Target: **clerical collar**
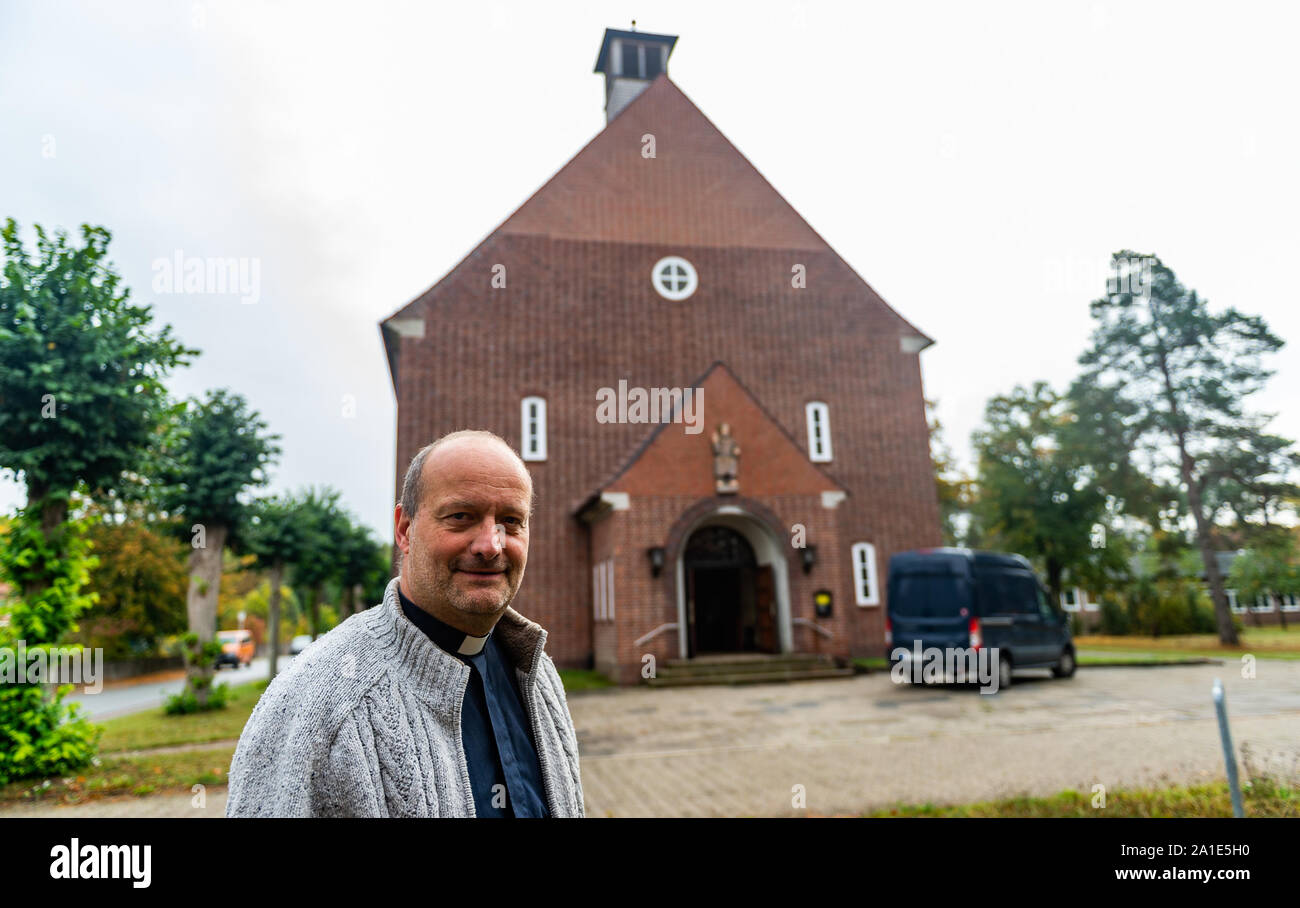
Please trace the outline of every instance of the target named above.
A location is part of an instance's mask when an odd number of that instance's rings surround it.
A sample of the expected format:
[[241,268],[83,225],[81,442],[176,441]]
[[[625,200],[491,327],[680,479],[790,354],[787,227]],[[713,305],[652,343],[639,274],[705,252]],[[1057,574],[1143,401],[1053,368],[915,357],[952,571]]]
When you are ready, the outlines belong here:
[[471,656],[481,654],[492,633],[480,637],[467,634],[438,619],[409,600],[401,591],[399,586],[398,593],[403,611],[409,620],[422,630],[431,640],[441,648],[453,654]]

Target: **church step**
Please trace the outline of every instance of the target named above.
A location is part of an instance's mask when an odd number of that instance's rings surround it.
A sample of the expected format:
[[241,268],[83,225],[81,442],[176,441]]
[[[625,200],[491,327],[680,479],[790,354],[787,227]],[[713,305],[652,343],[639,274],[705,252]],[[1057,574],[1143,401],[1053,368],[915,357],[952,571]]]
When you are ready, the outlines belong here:
[[795,681],[840,678],[852,678],[856,672],[851,668],[821,668],[823,669],[761,672],[748,672],[729,674],[710,673],[697,675],[683,675],[665,676],[661,674],[657,677],[645,680],[647,686],[664,687],[769,683],[782,683]]
[[688,675],[768,673],[774,672],[819,670],[837,667],[829,656],[814,654],[792,654],[785,656],[769,656],[752,659],[712,659],[707,657],[691,660],[672,660],[660,666],[658,674],[662,676]]

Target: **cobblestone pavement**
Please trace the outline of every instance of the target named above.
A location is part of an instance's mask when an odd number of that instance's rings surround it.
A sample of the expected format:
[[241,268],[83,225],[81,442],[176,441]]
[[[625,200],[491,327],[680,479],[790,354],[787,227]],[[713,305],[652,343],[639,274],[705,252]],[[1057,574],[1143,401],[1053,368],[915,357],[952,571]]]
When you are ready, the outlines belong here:
[[[1300,662],[1260,661],[1253,680],[1241,679],[1237,663],[1140,669],[1081,669],[1072,680],[1054,680],[1045,672],[1017,674],[1015,686],[991,696],[957,688],[896,686],[885,673],[784,685],[613,690],[571,695],[569,703],[579,738],[587,816],[772,816],[853,813],[901,802],[960,803],[1020,794],[1047,795],[1068,788],[1090,792],[1094,784],[1105,784],[1112,804],[1116,788],[1223,778],[1223,763],[1210,692],[1215,676],[1224,680],[1237,753],[1247,748],[1254,766],[1290,777],[1300,771]],[[206,810],[193,809],[189,794],[98,801],[74,807],[22,806],[0,810],[0,816],[222,816],[226,791],[208,790]],[[806,809],[792,808],[795,785],[804,786]]]
[[[1241,679],[1238,664],[1136,669],[1082,669],[1070,680],[1054,680],[1047,671],[1017,673],[1015,686],[992,696],[957,688],[895,685],[886,673],[836,680],[753,687],[638,689],[571,697],[570,704],[580,744],[587,816],[771,816],[854,813],[898,803],[960,803],[1022,794],[1045,795],[1069,788],[1090,792],[1098,782],[1108,789],[1223,778],[1224,768],[1211,696],[1213,678],[1223,677],[1235,746],[1250,749],[1255,766],[1292,777],[1300,768],[1300,662],[1259,661],[1254,680]],[[795,785],[804,786],[806,809],[792,808]]]

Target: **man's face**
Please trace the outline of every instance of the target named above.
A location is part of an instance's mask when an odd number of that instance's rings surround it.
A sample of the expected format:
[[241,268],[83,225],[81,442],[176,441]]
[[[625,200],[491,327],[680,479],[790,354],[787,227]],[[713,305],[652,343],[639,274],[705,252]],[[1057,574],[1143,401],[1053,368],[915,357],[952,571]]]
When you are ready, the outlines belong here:
[[469,438],[450,442],[430,454],[424,465],[422,480],[424,491],[417,514],[410,520],[396,507],[397,542],[404,555],[402,570],[403,591],[415,602],[462,631],[480,635],[488,632],[515,596],[524,574],[528,551],[528,522],[531,503],[531,479],[512,453],[490,440]]

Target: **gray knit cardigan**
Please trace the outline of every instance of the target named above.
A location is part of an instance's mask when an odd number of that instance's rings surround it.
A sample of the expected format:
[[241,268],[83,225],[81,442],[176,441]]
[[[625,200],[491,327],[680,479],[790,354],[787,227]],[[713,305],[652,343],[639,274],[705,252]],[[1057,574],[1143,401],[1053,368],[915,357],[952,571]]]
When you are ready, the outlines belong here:
[[[382,605],[351,616],[304,651],[268,686],[242,732],[230,768],[226,816],[293,817],[471,817],[476,814],[460,724],[462,703],[471,668],[436,645],[401,612],[395,578],[387,587]],[[561,681],[544,647],[547,631],[509,607],[493,631],[516,668],[539,759],[548,806],[553,817],[584,817],[577,742]]]

